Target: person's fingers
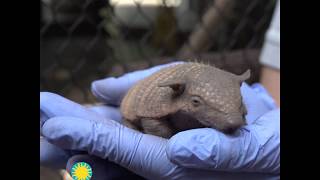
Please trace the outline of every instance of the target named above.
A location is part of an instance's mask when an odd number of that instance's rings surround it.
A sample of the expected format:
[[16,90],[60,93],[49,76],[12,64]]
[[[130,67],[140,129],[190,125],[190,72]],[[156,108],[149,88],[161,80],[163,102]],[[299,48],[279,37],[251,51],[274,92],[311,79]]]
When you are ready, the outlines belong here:
[[64,149],[73,150],[86,150],[88,144],[92,144],[92,138],[98,138],[91,135],[94,134],[95,126],[102,123],[96,123],[89,120],[85,120],[85,119],[66,116],[60,116],[58,117],[50,118],[44,123],[41,130],[42,134],[49,142],[54,144]]
[[259,97],[260,95],[261,99],[263,99],[265,103],[269,108],[273,110],[274,109],[278,108],[276,101],[275,101],[267,90],[267,89],[264,88],[262,84],[258,83],[255,83],[251,85],[251,87],[258,95]]
[[121,179],[130,179],[141,180],[145,179],[141,177],[118,165],[114,163],[104,159],[99,158],[99,157],[87,155],[75,155],[69,159],[66,167],[67,171],[72,175],[72,168],[78,163],[84,162],[85,163],[89,164],[90,167],[92,171],[92,176],[91,180],[100,180]]
[[69,116],[87,119],[94,120],[98,120],[98,121],[102,119],[100,115],[97,113],[81,105],[54,93],[44,92],[40,92],[40,125],[42,126],[43,123],[47,120],[53,117],[62,116]]
[[40,165],[46,167],[57,169],[62,169],[65,167],[68,160],[71,155],[69,152],[62,149],[48,142],[43,138],[40,138]]
[[65,149],[84,151],[86,151],[91,155],[97,156],[103,159],[107,159],[120,165],[144,177],[171,177],[173,174],[172,169],[178,168],[168,160],[165,153],[165,147],[167,140],[159,137],[143,134],[137,131],[125,127],[114,121],[109,121],[110,124],[70,117],[56,117],[50,119],[45,122],[42,128],[42,133],[49,142]]
[[179,63],[183,63],[181,62],[174,62],[176,63],[171,63],[163,65],[156,66],[152,68],[144,70],[141,70],[129,73],[117,78],[113,77],[108,78],[94,81],[91,86],[92,93],[101,101],[108,104],[118,106],[126,93],[134,84],[143,79],[149,76],[163,68],[166,67]]
[[[280,154],[275,154],[280,152],[280,109],[278,108],[267,113],[255,121],[252,125],[246,127],[250,131],[256,132],[257,139],[259,140],[259,144],[264,146],[264,149],[266,152],[274,150],[279,150],[277,153],[277,151],[273,154],[272,155],[274,155],[274,159],[276,159],[277,155],[280,157]],[[271,157],[271,153],[270,156]]]
[[251,124],[261,116],[268,112],[272,110],[264,101],[255,90],[252,89],[248,84],[244,83],[242,83],[241,90],[240,88],[243,101],[247,110],[247,113],[246,118],[247,124]]
[[[234,164],[234,157],[239,157],[226,154],[230,151],[237,151],[238,146],[230,149],[231,145],[226,146],[218,149],[222,158],[222,162],[216,161],[219,165],[209,166],[206,167],[210,169],[201,169],[203,164],[196,166],[198,168],[190,168],[179,165],[170,161],[166,154],[166,148],[168,140],[156,136],[148,135],[129,129],[114,121],[109,121],[110,124],[102,122],[93,121],[69,117],[55,117],[46,121],[43,126],[43,134],[50,142],[60,147],[77,150],[86,151],[91,155],[97,156],[103,159],[107,159],[120,165],[144,177],[152,179],[194,179],[198,177],[200,179],[209,179],[221,177],[221,173],[225,177],[230,174],[230,179],[236,179],[241,176],[238,174],[231,175],[234,172],[220,173],[223,168],[232,165],[228,171],[232,171],[232,167],[238,168],[242,168],[240,159],[239,164]],[[210,150],[210,144],[204,143],[214,137],[210,136],[202,144],[202,146],[209,146],[206,150]],[[188,149],[193,152],[201,150],[204,147],[191,146],[195,149]],[[210,156],[204,157],[209,153],[204,153],[202,157],[209,159],[216,160],[215,156]],[[246,154],[255,153],[243,147]],[[190,158],[186,158],[186,163],[194,154],[185,153]],[[232,159],[227,159],[226,155],[230,155]],[[193,142],[198,146],[200,142]],[[247,143],[239,142],[242,144],[248,145]],[[182,148],[181,151],[189,151]],[[207,134],[200,134],[201,137]],[[237,143],[237,140],[232,141]]]
[[273,173],[275,174],[280,173],[280,134],[277,129],[276,125],[263,126],[262,121],[271,124],[279,123],[279,117],[277,113],[271,111],[251,124],[240,129],[233,135],[226,135],[213,129],[207,128],[190,130],[178,133],[169,140],[166,152],[170,160],[176,164],[190,168],[195,168],[239,172],[250,172]]
[[120,112],[119,107],[115,107],[104,105],[98,105],[100,106],[96,106],[88,107],[89,109],[97,113],[103,117],[114,120],[118,122],[122,122],[122,117]]

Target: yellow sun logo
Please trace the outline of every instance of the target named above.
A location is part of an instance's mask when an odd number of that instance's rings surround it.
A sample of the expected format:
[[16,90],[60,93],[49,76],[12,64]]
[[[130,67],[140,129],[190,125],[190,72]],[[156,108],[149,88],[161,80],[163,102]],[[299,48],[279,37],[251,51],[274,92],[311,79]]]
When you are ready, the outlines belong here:
[[74,164],[71,170],[71,175],[74,180],[90,180],[92,176],[92,170],[89,164],[88,164],[84,162],[79,162],[75,164]]

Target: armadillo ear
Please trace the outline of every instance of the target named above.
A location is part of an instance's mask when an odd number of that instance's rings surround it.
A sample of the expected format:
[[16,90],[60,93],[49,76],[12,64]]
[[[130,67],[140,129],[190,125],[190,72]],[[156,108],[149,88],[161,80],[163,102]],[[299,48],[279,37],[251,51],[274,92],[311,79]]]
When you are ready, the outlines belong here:
[[186,84],[187,83],[183,80],[170,79],[172,80],[163,81],[165,82],[160,82],[158,85],[158,87],[170,87],[175,93],[175,95],[180,95],[184,92]]
[[242,82],[250,78],[251,74],[251,70],[249,68],[247,71],[242,74],[237,76],[238,80],[241,82]]

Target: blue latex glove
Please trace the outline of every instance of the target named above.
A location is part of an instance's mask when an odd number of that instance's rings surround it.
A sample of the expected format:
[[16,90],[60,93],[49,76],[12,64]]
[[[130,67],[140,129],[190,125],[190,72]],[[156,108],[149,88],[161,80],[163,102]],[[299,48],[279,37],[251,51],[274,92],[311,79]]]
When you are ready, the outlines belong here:
[[[227,136],[212,129],[199,129],[182,132],[168,140],[157,137],[140,133],[122,126],[118,123],[87,109],[58,96],[45,93],[41,94],[41,99],[47,99],[41,102],[42,106],[42,133],[50,142],[65,149],[88,151],[90,154],[111,160],[147,178],[191,179],[195,178],[204,179],[235,179],[250,178],[255,179],[278,178],[280,170],[279,121],[279,110],[273,110],[272,104],[262,99],[256,91],[244,84],[241,89],[248,112],[247,118],[249,125],[239,130],[237,136]],[[117,79],[112,78],[93,83],[93,91],[96,96],[110,104],[117,105],[130,86],[140,79],[152,73],[147,70],[133,73]],[[69,111],[76,113],[61,113],[60,110]],[[60,101],[58,106],[51,105]]]

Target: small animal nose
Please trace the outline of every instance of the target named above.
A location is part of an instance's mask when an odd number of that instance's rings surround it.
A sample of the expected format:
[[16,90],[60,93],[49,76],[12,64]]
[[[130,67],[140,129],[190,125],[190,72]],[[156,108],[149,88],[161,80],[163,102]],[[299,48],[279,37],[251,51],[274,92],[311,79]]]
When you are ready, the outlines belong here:
[[226,128],[225,127],[225,132],[228,134],[232,134],[233,133],[243,125],[243,123],[237,123],[233,124],[228,124]]
[[226,125],[225,132],[229,134],[233,133],[242,126],[246,125],[246,122],[244,118],[243,119],[241,115],[239,118],[233,118],[232,120],[228,121],[228,123]]
[[228,128],[223,131],[227,134],[232,134],[238,129],[234,127],[230,127]]

